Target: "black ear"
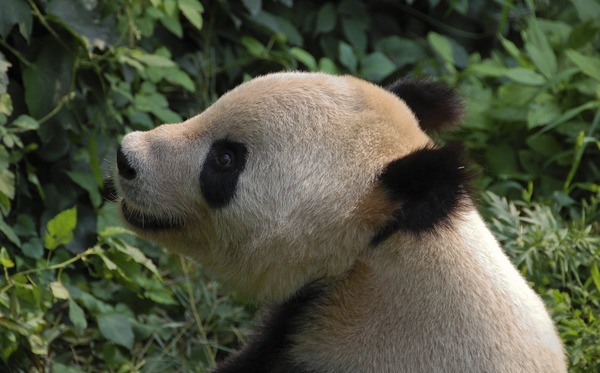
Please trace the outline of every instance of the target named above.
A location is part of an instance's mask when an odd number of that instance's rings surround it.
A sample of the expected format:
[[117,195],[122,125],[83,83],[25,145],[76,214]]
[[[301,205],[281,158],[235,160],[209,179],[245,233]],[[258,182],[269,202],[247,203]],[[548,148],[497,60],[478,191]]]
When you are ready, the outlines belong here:
[[454,89],[442,83],[424,80],[406,79],[401,79],[386,87],[386,89],[401,98],[413,112],[419,121],[420,127],[427,132],[434,131],[440,128],[458,124],[462,117],[464,112],[464,105],[461,98]]
[[379,176],[379,180],[388,194],[389,199],[399,202],[400,206],[391,218],[373,238],[372,244],[376,245],[398,230],[419,233],[433,230],[439,226],[446,224],[462,210],[465,206],[469,205],[470,182],[473,175],[464,158],[462,146],[453,144],[438,148],[423,148],[390,163]]

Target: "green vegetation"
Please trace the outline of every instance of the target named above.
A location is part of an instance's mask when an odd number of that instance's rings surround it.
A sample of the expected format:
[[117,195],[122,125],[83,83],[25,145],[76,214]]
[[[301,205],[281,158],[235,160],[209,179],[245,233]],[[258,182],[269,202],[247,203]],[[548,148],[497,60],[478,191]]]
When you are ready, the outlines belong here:
[[8,372],[144,372],[165,371],[202,372],[238,343],[250,322],[252,311],[240,304],[188,262],[137,239],[119,227],[113,205],[102,203],[102,178],[109,172],[116,144],[124,133],[186,118],[202,110],[224,92],[250,77],[271,71],[295,69],[352,74],[383,84],[405,75],[434,77],[457,87],[465,97],[469,113],[462,129],[449,137],[465,142],[482,171],[480,187],[486,191],[481,211],[510,256],[547,303],[566,344],[572,372],[600,371],[600,132],[600,3],[594,0],[529,1],[505,0],[356,1],[227,0],[73,0],[3,0],[0,16],[0,266],[5,274],[0,281],[0,370]]

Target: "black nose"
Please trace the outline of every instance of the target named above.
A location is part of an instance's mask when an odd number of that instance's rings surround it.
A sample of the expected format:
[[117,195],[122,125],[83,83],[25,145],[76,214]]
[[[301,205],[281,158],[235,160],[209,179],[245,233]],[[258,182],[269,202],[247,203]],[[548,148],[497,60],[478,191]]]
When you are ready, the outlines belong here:
[[118,171],[120,176],[128,180],[135,178],[137,173],[122,150],[120,145],[117,152],[117,165]]

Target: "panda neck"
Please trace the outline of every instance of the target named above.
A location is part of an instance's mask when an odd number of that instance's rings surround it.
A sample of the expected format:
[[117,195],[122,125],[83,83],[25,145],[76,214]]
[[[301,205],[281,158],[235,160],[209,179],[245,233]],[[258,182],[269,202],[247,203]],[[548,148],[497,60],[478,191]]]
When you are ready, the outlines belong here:
[[[475,209],[470,209],[461,213],[460,217],[455,217],[435,228],[424,232],[409,232],[398,230],[384,241],[364,253],[368,260],[383,257],[390,261],[412,265],[422,261],[434,265],[433,261],[445,258],[450,259],[455,257],[464,259],[465,253],[472,242],[490,233]],[[487,246],[491,245],[495,248],[499,247],[497,242],[492,238],[480,246]]]
[[[529,291],[527,285],[503,251],[475,209],[465,212],[446,226],[431,232],[417,235],[397,232],[372,250],[365,253],[362,259],[368,264],[378,284],[386,284],[386,291],[394,292],[393,288],[405,295],[402,301],[404,307],[418,299],[415,304],[421,304],[428,299],[434,299],[438,302],[445,297],[453,298],[452,303],[468,305],[473,294],[484,294]],[[456,302],[462,298],[462,302]]]

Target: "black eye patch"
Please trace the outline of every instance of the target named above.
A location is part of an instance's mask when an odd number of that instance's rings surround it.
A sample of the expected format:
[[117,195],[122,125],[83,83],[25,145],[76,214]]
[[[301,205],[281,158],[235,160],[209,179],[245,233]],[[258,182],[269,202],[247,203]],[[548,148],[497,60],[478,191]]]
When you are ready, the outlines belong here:
[[229,140],[223,139],[214,142],[210,149],[204,162],[200,176],[200,185],[202,193],[210,207],[215,208],[222,208],[228,205],[234,197],[239,177],[245,166],[247,155],[247,149],[244,144]]

